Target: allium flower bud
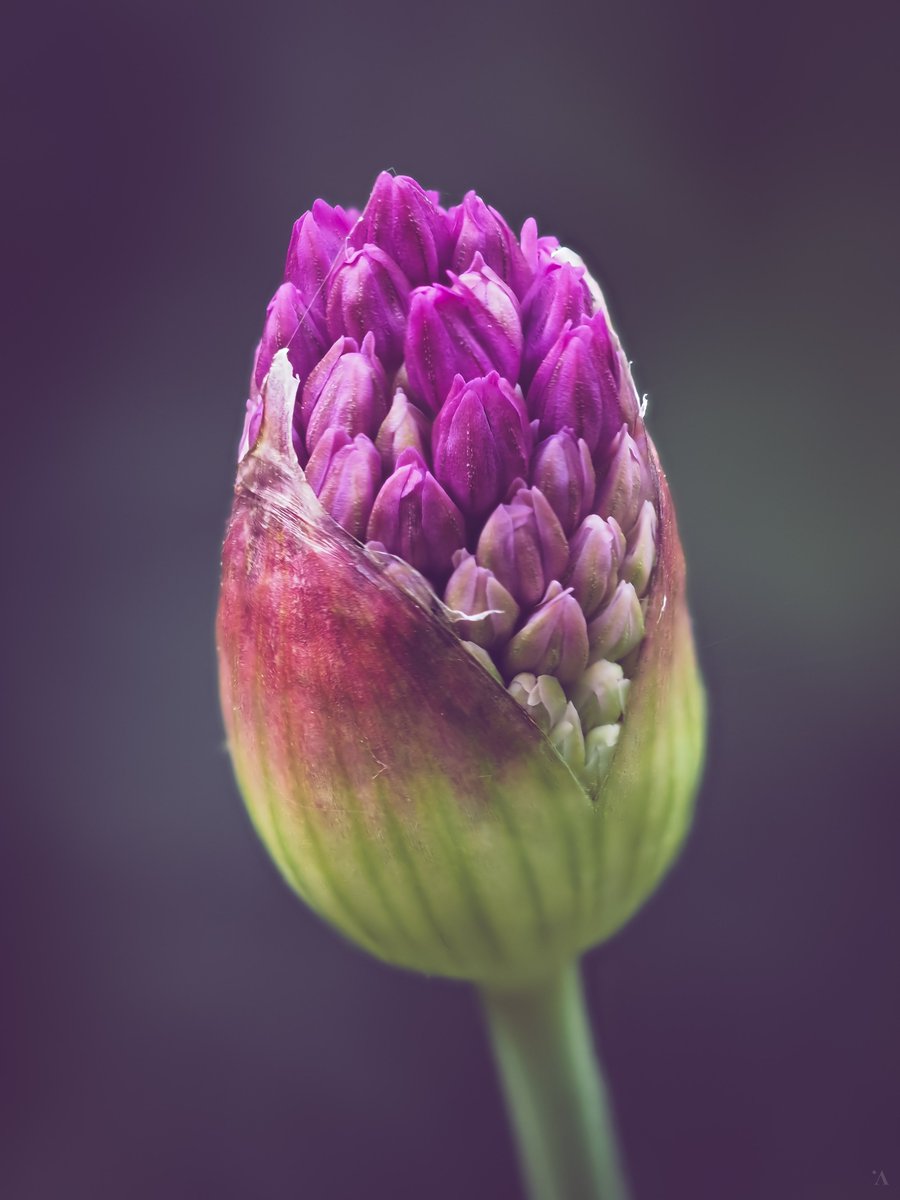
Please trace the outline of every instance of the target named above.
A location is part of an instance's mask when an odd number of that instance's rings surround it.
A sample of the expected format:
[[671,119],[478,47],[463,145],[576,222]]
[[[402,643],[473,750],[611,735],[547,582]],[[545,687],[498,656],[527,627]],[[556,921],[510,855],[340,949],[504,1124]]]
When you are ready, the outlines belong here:
[[388,961],[506,989],[545,976],[581,950],[613,934],[646,899],[672,861],[688,826],[703,744],[703,700],[686,608],[683,558],[669,492],[644,422],[629,369],[597,286],[574,256],[526,222],[519,243],[501,217],[472,194],[449,213],[411,180],[382,175],[356,229],[351,214],[318,202],[295,226],[284,284],[270,307],[245,421],[233,508],[224,548],[217,634],[222,702],[234,768],[257,829],[292,887],[357,942]]
[[356,218],[356,213],[346,211],[339,206],[332,207],[321,200],[316,200],[311,209],[295,222],[286,259],[284,276],[296,289],[310,318],[324,334],[326,321],[326,306],[325,283],[333,265],[341,253],[348,234]]
[[569,563],[562,580],[572,590],[586,616],[590,618],[613,593],[617,580],[617,570],[625,554],[626,544],[624,536],[614,517],[604,520],[596,515],[589,515],[577,530],[570,544]]
[[629,433],[627,427],[623,425],[612,441],[609,464],[598,487],[595,507],[602,515],[614,517],[627,536],[631,532],[651,488],[648,465],[636,442]]
[[374,338],[367,332],[359,350],[353,338],[340,338],[311,374],[305,386],[300,411],[301,421],[306,431],[307,450],[311,453],[322,435],[330,428],[342,428],[352,436],[361,433],[373,438],[387,413],[387,382],[384,370],[374,351]]
[[363,539],[375,497],[382,479],[382,467],[380,455],[369,438],[361,433],[352,438],[343,428],[335,427],[326,431],[315,447],[306,469],[307,479],[327,512],[356,539]]
[[588,625],[588,634],[590,646],[590,658],[592,663],[601,659],[617,661],[622,659],[640,644],[645,632],[644,614],[634,587],[631,583],[621,581],[610,601]]
[[404,392],[398,388],[389,411],[378,430],[376,444],[387,470],[393,470],[399,456],[405,449],[415,449],[422,458],[426,457],[431,431],[430,423],[425,414],[408,400]]
[[555,581],[548,588],[544,600],[509,643],[503,658],[505,673],[509,677],[522,672],[532,672],[537,675],[554,675],[565,686],[576,682],[587,665],[589,648],[587,627],[583,613],[573,595]]
[[585,774],[588,778],[593,777],[604,777],[609,770],[622,728],[620,724],[609,724],[590,729],[585,738]]
[[648,499],[642,506],[635,526],[629,538],[628,551],[622,562],[620,574],[623,579],[633,584],[638,596],[643,596],[646,592],[655,563],[658,523],[656,511],[652,503]]
[[497,504],[515,478],[526,474],[530,451],[531,433],[521,393],[495,372],[467,382],[460,375],[456,376],[447,399],[436,416],[432,431],[432,446],[435,475],[466,516],[482,517]]
[[544,495],[556,514],[566,534],[571,534],[592,509],[596,487],[596,477],[590,452],[585,441],[574,437],[569,429],[564,429],[541,442],[535,450],[531,473],[532,482]]
[[624,677],[623,668],[617,663],[601,660],[592,664],[580,677],[573,690],[573,700],[584,728],[588,729],[617,722],[624,712],[629,683]]
[[526,711],[531,718],[545,733],[549,733],[563,718],[566,713],[568,702],[564,691],[558,679],[551,675],[536,676],[528,671],[516,675],[511,681],[508,688],[509,692]]
[[560,242],[555,236],[549,235],[539,236],[536,222],[534,218],[527,218],[523,224],[520,239],[520,243],[523,255],[534,278],[554,260],[554,256],[560,249]]
[[583,774],[585,763],[585,741],[581,722],[574,706],[569,702],[561,719],[549,732],[549,739],[568,766],[578,775]]
[[469,269],[476,254],[480,254],[485,264],[510,286],[515,294],[520,297],[524,295],[533,277],[515,235],[497,211],[483,201],[474,191],[469,191],[460,205],[450,210],[453,244],[450,266],[458,273]]
[[[459,551],[453,557],[454,569],[445,589],[444,600],[452,615],[459,636],[487,648],[492,647],[509,639],[519,617],[519,606],[507,590],[486,568],[478,566],[474,557],[465,551]],[[469,619],[462,619],[456,614],[466,614]]]
[[447,397],[456,374],[468,380],[486,375],[493,370],[513,382],[518,378],[523,342],[518,304],[511,290],[477,253],[470,267],[463,275],[451,276],[452,286],[435,285],[417,289],[412,293],[404,350],[406,370],[413,395],[432,413],[436,413]]
[[379,493],[368,524],[368,539],[382,542],[387,551],[400,557],[427,576],[443,581],[449,574],[454,553],[464,545],[465,535],[462,514],[426,466],[420,455],[414,450],[408,449],[399,455],[396,468]]
[[371,195],[358,223],[349,237],[349,245],[359,249],[367,243],[376,245],[396,263],[412,287],[426,284],[436,279],[447,265],[451,236],[446,220],[430,197],[415,180],[405,176],[395,176],[383,171],[374,184]]
[[402,349],[408,309],[410,285],[404,274],[394,261],[378,245],[366,244],[357,251],[347,250],[345,258],[335,270],[328,285],[327,324],[329,335],[335,339],[346,333],[361,342],[367,332],[373,333],[377,355],[389,369],[397,368],[402,358]]
[[279,287],[268,306],[263,334],[257,351],[254,369],[254,382],[256,389],[260,388],[278,349],[287,348],[289,360],[296,376],[303,381],[323,355],[327,344],[317,325],[305,316],[305,304],[294,285],[288,282]]
[[584,438],[591,452],[601,449],[621,422],[618,381],[614,372],[617,368],[611,353],[608,330],[602,312],[588,322],[573,328],[568,322],[537,369],[527,395],[529,413],[539,420],[540,434],[545,437],[562,428],[568,428],[578,437]]
[[522,489],[518,491],[510,504],[500,505],[487,520],[478,541],[476,554],[480,565],[487,567],[522,605],[530,607],[538,603],[552,581],[561,577],[568,560],[568,548],[564,532],[553,510],[538,489]]
[[525,342],[522,370],[523,382],[530,383],[536,370],[559,338],[566,326],[576,327],[589,318],[593,310],[590,294],[584,280],[584,270],[569,263],[551,261],[542,267],[523,301],[522,308],[522,319]]

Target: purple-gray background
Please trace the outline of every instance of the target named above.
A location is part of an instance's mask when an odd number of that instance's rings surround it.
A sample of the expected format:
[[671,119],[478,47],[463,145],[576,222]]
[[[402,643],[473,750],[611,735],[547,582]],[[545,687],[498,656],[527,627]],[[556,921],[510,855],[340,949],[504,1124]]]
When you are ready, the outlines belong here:
[[848,1199],[900,1181],[897,726],[898,158],[898,9],[895,3],[619,4],[200,4],[114,1],[17,7],[5,20],[2,80],[10,128],[4,137],[3,712],[0,909],[3,937],[0,1195],[11,1200],[176,1200],[286,1197],[503,1200],[517,1196],[512,1152],[473,997],[464,988],[392,972],[343,943],[291,898],[254,838],[232,781],[217,709],[212,631],[218,559],[252,350],[294,218],[316,197],[360,203],[380,168],[410,172],[454,201],[472,185],[516,223],[531,213],[583,253],[606,284],[673,486],[688,555],[697,635],[712,695],[712,752],[694,834],[672,877],[628,931],[585,962],[592,1012],[610,1072],[638,1200]]

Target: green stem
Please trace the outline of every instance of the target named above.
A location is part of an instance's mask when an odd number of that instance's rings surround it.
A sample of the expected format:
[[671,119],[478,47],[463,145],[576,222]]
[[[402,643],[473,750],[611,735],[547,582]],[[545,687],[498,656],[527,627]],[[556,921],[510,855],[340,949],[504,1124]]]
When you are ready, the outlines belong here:
[[527,1181],[531,1200],[627,1200],[628,1191],[616,1143],[609,1101],[593,1046],[578,964],[574,961],[550,979],[514,990],[482,989],[491,1040],[515,1134],[523,1173]]

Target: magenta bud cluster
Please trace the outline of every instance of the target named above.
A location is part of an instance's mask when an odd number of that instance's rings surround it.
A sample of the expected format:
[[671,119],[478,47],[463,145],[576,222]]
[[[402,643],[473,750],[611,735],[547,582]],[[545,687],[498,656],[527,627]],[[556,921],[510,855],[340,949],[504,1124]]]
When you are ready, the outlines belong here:
[[589,736],[591,728],[620,720],[628,684],[622,669],[643,638],[644,601],[657,555],[658,495],[635,391],[599,294],[579,260],[527,220],[520,235],[473,191],[449,209],[411,178],[382,173],[361,214],[318,201],[295,223],[282,282],[269,305],[254,367],[243,451],[260,431],[260,397],[275,354],[284,349],[299,383],[293,428],[296,455],[323,507],[351,536],[412,567],[467,645],[488,661],[573,766],[583,766],[615,739]]

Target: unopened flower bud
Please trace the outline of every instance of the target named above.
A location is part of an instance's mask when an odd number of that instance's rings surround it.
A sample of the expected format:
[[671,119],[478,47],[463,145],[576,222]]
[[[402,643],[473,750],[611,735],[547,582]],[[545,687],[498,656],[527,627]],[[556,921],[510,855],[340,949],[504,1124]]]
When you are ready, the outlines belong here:
[[304,302],[292,283],[286,282],[279,287],[268,306],[263,334],[258,347],[254,367],[254,385],[260,388],[277,351],[285,347],[294,372],[302,384],[326,350],[326,343],[318,326],[307,316]]
[[[454,570],[446,586],[444,599],[460,637],[488,648],[506,641],[512,633],[519,616],[519,606],[507,590],[488,569],[479,566],[475,558],[465,551],[459,551],[454,557]],[[456,614],[466,614],[469,619],[462,619]]]
[[356,539],[363,538],[375,498],[382,479],[381,458],[370,439],[361,433],[352,438],[343,428],[335,427],[325,432],[313,451],[306,469],[307,478],[327,512]]
[[562,581],[571,588],[587,618],[593,616],[605,601],[611,597],[617,582],[617,572],[626,550],[625,538],[615,518],[604,519],[592,513],[584,520],[571,539],[568,567]]
[[598,361],[605,361],[606,341],[605,324],[592,321],[573,328],[567,323],[536,371],[527,393],[529,413],[539,420],[540,434],[545,437],[567,426],[576,436],[585,439],[592,454],[602,445],[611,419],[618,421],[618,387],[606,369],[598,371]]
[[508,691],[543,732],[548,733],[564,717],[568,702],[564,691],[558,679],[551,675],[536,676],[530,672],[525,672],[516,675],[509,684]]
[[590,729],[596,726],[617,722],[623,713],[629,684],[620,665],[601,659],[589,666],[576,683],[572,693],[573,700],[585,729]]
[[498,506],[487,520],[478,541],[476,554],[479,564],[490,569],[522,606],[530,607],[538,603],[552,581],[560,579],[568,561],[568,547],[562,527],[545,497],[536,489],[520,489],[511,503]]
[[413,397],[435,414],[448,395],[456,374],[468,380],[496,371],[511,382],[518,378],[523,343],[518,304],[511,290],[476,254],[470,269],[453,279],[452,286],[436,285],[415,289],[411,297],[404,349],[405,365]]
[[383,460],[386,470],[392,471],[400,454],[407,449],[414,449],[424,460],[430,440],[430,423],[424,413],[409,401],[405,393],[399,388],[395,393],[391,407],[378,430],[375,442]]
[[432,433],[434,474],[466,516],[481,518],[498,503],[513,479],[525,473],[529,458],[531,432],[520,392],[494,371],[484,377],[466,381],[458,375],[434,422]]
[[520,236],[520,244],[527,264],[535,277],[553,261],[554,253],[560,248],[559,239],[552,235],[543,235],[539,236],[537,224],[534,218],[530,217],[524,221]]
[[373,333],[377,355],[388,369],[392,370],[400,364],[409,302],[409,282],[397,264],[378,245],[367,244],[357,251],[347,250],[344,260],[336,269],[328,284],[327,323],[329,335],[335,339],[346,333],[361,342],[367,332]]
[[414,450],[409,449],[399,456],[395,470],[382,487],[375,502],[368,525],[368,539],[383,542],[388,552],[398,555],[424,574],[442,582],[450,575],[452,555],[465,544],[465,532],[462,514]]
[[412,287],[426,284],[437,278],[447,264],[451,237],[447,223],[431,198],[414,179],[383,172],[377,178],[368,202],[349,239],[350,245],[358,249],[367,243],[377,245],[397,264]]
[[298,219],[294,226],[286,259],[284,276],[298,291],[305,310],[324,335],[326,320],[326,304],[325,283],[334,263],[342,254],[345,241],[356,217],[355,213],[336,206],[332,207],[322,200],[316,200],[311,209]]
[[582,774],[585,766],[585,742],[581,722],[573,704],[569,703],[561,719],[549,733],[549,739],[563,759],[576,775]]
[[553,509],[567,535],[572,533],[592,509],[596,485],[595,474],[590,452],[584,439],[575,439],[570,430],[564,429],[541,442],[535,451],[531,469],[531,481],[544,495]]
[[590,659],[592,663],[602,659],[618,662],[639,645],[644,635],[644,613],[632,583],[621,581],[607,604],[588,625],[588,634],[590,646]]
[[587,626],[581,609],[572,594],[555,582],[550,585],[542,603],[508,644],[503,659],[505,672],[509,677],[522,672],[531,672],[537,675],[554,674],[564,686],[577,681],[587,665],[589,651]]
[[456,208],[450,210],[453,244],[450,267],[458,273],[466,270],[471,266],[476,253],[480,253],[485,264],[493,271],[520,297],[524,294],[531,280],[532,275],[515,235],[499,213],[480,198],[471,190]]
[[[550,975],[575,954],[615,932],[646,899],[672,861],[688,825],[702,751],[703,701],[686,606],[683,557],[669,492],[641,414],[627,359],[610,327],[601,291],[578,258],[526,221],[519,245],[503,219],[472,195],[450,215],[412,180],[381,176],[357,229],[350,214],[317,202],[295,228],[283,290],[275,297],[250,389],[231,519],[224,548],[217,635],[223,712],[235,771],[257,828],[291,887],[357,942],[388,961],[505,990]],[[527,385],[524,425],[517,387]]]
[[522,371],[523,386],[530,383],[538,367],[557,341],[567,324],[572,328],[581,325],[592,313],[591,297],[584,281],[584,270],[567,263],[548,262],[538,273],[522,304],[522,321],[525,338]]
[[599,478],[595,508],[604,517],[614,517],[627,537],[633,528],[650,489],[650,483],[645,462],[637,444],[628,431],[627,427],[623,425],[612,442],[608,466]]
[[638,595],[642,597],[646,593],[655,562],[658,525],[656,510],[650,501],[645,501],[641,508],[636,524],[628,540],[628,550],[623,560],[619,576],[633,584]]
[[352,338],[341,338],[332,350],[339,346],[339,353],[327,355],[307,380],[301,406],[301,421],[305,422],[307,450],[311,453],[326,430],[340,427],[353,437],[360,432],[373,439],[387,413],[387,382],[384,370],[374,351],[374,338],[367,332],[359,349]]
[[609,771],[622,729],[621,724],[609,724],[590,729],[585,738],[585,777],[602,782]]

